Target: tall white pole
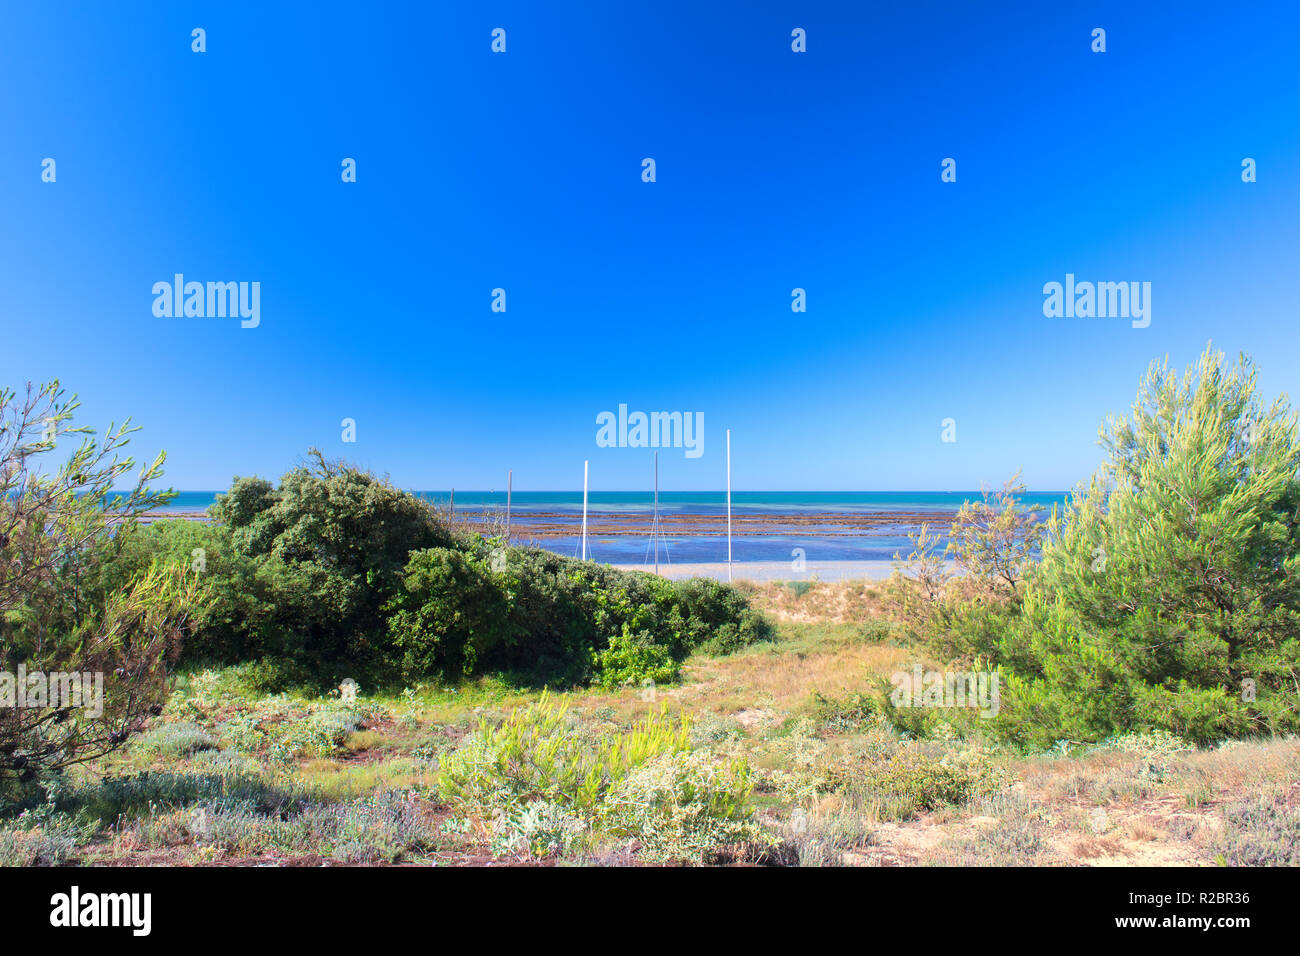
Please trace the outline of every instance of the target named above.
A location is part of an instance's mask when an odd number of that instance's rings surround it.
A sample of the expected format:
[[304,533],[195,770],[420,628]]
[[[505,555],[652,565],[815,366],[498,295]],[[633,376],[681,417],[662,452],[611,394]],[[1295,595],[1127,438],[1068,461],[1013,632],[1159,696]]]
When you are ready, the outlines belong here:
[[584,461],[583,513],[582,526],[582,560],[587,560],[587,518],[588,496],[588,471],[589,461]]
[[512,482],[512,470],[508,470],[507,500],[507,509],[505,534],[507,544],[509,544],[510,536],[511,512]]
[[727,483],[727,524],[728,546],[728,581],[732,581],[732,529],[731,506],[731,471],[730,448],[730,429],[726,429],[726,461]]
[[658,541],[656,535],[658,531],[658,514],[659,510],[658,501],[658,450],[654,455],[654,517],[652,525],[652,542],[655,553],[655,573],[659,574],[658,549]]

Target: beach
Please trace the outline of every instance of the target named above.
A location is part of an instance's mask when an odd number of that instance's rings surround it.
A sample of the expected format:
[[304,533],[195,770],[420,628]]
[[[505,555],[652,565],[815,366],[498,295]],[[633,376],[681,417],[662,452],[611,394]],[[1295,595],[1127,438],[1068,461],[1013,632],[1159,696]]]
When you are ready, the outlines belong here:
[[[757,583],[775,581],[807,581],[882,580],[888,578],[894,570],[894,562],[887,560],[831,560],[827,561],[806,561],[803,570],[795,571],[790,561],[768,561],[732,562],[731,569],[731,581],[749,581]],[[722,581],[728,580],[728,565],[724,562],[695,562],[678,564],[661,564],[658,573],[663,577],[671,579],[706,577]],[[640,564],[617,564],[620,570],[654,572],[654,567]]]

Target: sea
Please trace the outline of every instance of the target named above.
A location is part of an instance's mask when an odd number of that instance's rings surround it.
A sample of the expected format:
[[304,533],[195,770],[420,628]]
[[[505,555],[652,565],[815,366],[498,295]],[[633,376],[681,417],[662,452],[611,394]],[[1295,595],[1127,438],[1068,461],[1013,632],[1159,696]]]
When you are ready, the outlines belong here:
[[[966,502],[982,500],[980,491],[866,491],[854,492],[732,491],[732,522],[761,533],[734,533],[731,546],[733,562],[786,561],[801,557],[808,561],[887,561],[912,549],[909,537],[931,515],[940,546],[946,543],[947,519]],[[706,533],[674,533],[652,540],[648,520],[656,506],[653,492],[593,491],[588,493],[588,558],[612,564],[650,564],[657,546],[661,563],[726,562],[727,540],[716,518],[728,513],[725,491],[660,491],[658,505],[661,518],[713,517]],[[531,544],[571,557],[581,554],[582,491],[572,491],[515,491],[510,498],[512,543]],[[490,513],[505,516],[506,492],[456,490],[453,497],[457,516]],[[159,514],[194,515],[215,502],[218,491],[181,491]],[[1068,499],[1067,492],[1025,492],[1022,504],[1042,506],[1042,518]],[[599,535],[600,523],[626,517],[645,522],[646,533]],[[834,515],[849,519],[866,515],[878,518],[870,529],[836,528]],[[418,496],[447,510],[453,501],[451,491],[413,491]],[[820,515],[817,533],[798,526],[798,519]],[[546,534],[533,537],[528,531],[533,524],[547,526]],[[690,521],[675,524],[690,531]]]

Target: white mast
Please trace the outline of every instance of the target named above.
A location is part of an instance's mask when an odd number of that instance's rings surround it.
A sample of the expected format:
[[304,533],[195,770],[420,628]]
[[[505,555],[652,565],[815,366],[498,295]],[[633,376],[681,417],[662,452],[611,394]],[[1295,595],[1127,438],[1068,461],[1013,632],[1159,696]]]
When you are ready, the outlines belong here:
[[583,513],[582,526],[582,560],[587,560],[587,517],[588,495],[588,471],[589,461],[584,461]]
[[731,471],[730,448],[730,429],[726,429],[726,438],[727,511],[728,559],[727,563],[728,571],[728,581],[732,581],[732,536],[731,499]]
[[509,469],[508,474],[507,497],[507,504],[506,527],[505,531],[506,543],[509,544],[510,536],[511,510],[512,476],[513,472]]
[[655,555],[655,573],[659,574],[658,549],[658,541],[655,535],[658,530],[658,450],[654,455],[654,517],[652,525],[652,539]]

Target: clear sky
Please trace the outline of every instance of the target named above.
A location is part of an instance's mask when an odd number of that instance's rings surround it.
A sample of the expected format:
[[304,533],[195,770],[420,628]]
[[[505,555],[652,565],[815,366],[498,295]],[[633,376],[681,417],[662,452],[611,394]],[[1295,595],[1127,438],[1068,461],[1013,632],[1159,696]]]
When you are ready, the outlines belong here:
[[[279,475],[315,443],[417,488],[500,489],[510,467],[518,489],[575,489],[590,458],[594,490],[646,487],[649,451],[596,447],[597,414],[618,409],[703,412],[704,454],[661,453],[664,488],[722,488],[724,428],[732,428],[734,486],[741,489],[971,489],[1022,469],[1031,489],[1067,489],[1097,466],[1096,427],[1129,404],[1151,358],[1187,364],[1207,342],[1257,356],[1266,393],[1300,392],[1296,291],[1300,229],[1300,5],[1293,3],[747,3],[85,4],[7,4],[0,46],[0,383],[57,377],[82,396],[89,424],[132,414],[140,453],[168,450],[167,481],[181,489],[225,488],[233,474]],[[1081,280],[1151,282],[1151,325],[1137,330],[1124,318],[1045,318],[1043,285],[1069,273]],[[260,326],[246,330],[235,318],[155,317],[152,286],[178,273],[193,281],[260,281]],[[957,182],[940,182],[941,160],[956,159]],[[793,288],[806,289],[807,313],[791,312]],[[1258,182],[1242,183],[1243,158],[1256,159]],[[357,182],[341,181],[343,158],[357,160]],[[206,53],[191,52],[194,27],[206,29]],[[792,29],[806,30],[807,53],[792,52]],[[356,420],[356,443],[341,441],[343,418]],[[505,288],[507,311],[492,312],[492,289]],[[1106,29],[1106,53],[1091,52],[1095,27]],[[642,182],[643,158],[655,159],[657,182]],[[956,420],[956,442],[942,442],[942,419]],[[496,27],[506,29],[506,53],[491,52]],[[41,181],[44,158],[56,160],[56,182]]]

